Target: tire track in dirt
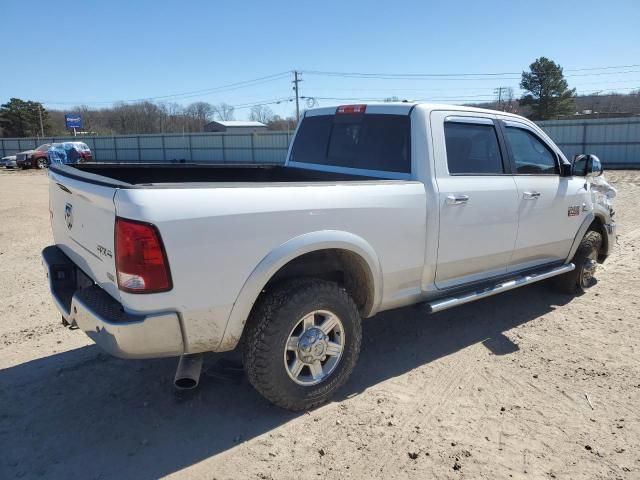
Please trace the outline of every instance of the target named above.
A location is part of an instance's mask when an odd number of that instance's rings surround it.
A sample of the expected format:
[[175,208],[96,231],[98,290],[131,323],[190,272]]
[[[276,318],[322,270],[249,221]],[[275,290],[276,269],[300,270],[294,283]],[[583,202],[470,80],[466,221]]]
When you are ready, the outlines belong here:
[[[354,467],[356,471],[366,472],[370,475],[380,478],[389,478],[394,475],[385,473],[391,468],[396,471],[407,463],[405,458],[397,456],[404,454],[408,458],[406,451],[411,448],[411,440],[413,433],[406,435],[408,431],[412,430],[411,424],[428,424],[448,401],[471,382],[477,369],[476,365],[479,357],[480,346],[474,345],[447,358],[447,362],[441,366],[435,378],[429,376],[422,382],[413,386],[410,392],[404,389],[405,401],[397,403],[391,413],[396,420],[397,430],[406,434],[389,449],[387,444],[391,441],[391,435],[383,435],[374,444],[370,444],[369,449],[377,453],[373,459],[361,457]],[[396,392],[397,386],[391,384],[389,389]],[[403,412],[414,412],[407,416]]]

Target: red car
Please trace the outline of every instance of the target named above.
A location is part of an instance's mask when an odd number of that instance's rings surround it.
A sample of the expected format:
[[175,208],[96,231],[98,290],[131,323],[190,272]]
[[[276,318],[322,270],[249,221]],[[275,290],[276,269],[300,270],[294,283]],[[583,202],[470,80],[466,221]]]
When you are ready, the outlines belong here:
[[33,150],[22,152],[16,154],[16,166],[21,169],[34,168],[42,169],[48,167],[49,161],[48,152],[53,148],[63,149],[67,151],[74,149],[78,162],[87,162],[92,160],[92,153],[89,147],[84,142],[63,142],[65,143],[44,144]]
[[40,168],[38,169],[46,168],[48,164],[48,157],[47,153],[52,144],[42,144],[34,150],[23,151],[16,154],[16,166],[21,169],[32,168]]

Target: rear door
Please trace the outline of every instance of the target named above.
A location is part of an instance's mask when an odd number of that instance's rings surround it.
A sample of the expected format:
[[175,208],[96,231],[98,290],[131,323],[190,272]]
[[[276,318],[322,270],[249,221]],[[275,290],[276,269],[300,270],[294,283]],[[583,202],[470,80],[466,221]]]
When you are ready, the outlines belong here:
[[513,254],[508,270],[514,271],[560,261],[566,259],[575,235],[584,216],[586,205],[583,205],[584,179],[560,176],[560,157],[551,145],[532,127],[522,122],[509,120],[502,122],[504,136],[511,160],[511,164],[518,192],[518,205],[519,225],[517,238]]
[[436,177],[439,194],[439,236],[436,271],[436,286],[441,289],[481,280],[506,273],[507,266],[512,254],[517,232],[518,209],[516,186],[505,154],[503,141],[493,115],[461,112],[433,111],[431,117]]
[[115,208],[113,199],[116,189],[107,185],[74,179],[59,173],[54,168],[49,171],[49,178],[51,223],[55,243],[72,261],[101,287],[118,300],[119,292],[116,281],[114,242]]

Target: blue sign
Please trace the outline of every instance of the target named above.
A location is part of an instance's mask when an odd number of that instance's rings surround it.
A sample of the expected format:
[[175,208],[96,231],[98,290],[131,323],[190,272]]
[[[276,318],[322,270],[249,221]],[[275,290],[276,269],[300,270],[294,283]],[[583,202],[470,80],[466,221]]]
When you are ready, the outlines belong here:
[[67,129],[82,128],[82,120],[81,115],[77,114],[65,114],[65,119],[66,127]]

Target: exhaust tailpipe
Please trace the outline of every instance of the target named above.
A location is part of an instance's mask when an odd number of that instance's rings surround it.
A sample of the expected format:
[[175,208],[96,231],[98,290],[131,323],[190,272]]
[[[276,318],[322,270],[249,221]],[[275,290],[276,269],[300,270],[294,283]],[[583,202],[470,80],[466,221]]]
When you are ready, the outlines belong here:
[[195,388],[198,386],[203,360],[203,354],[198,354],[182,355],[179,360],[174,380],[175,388],[179,390],[190,390]]

